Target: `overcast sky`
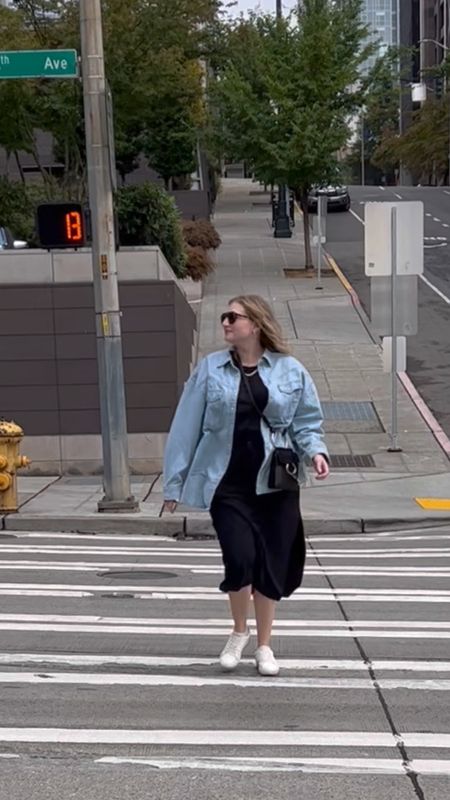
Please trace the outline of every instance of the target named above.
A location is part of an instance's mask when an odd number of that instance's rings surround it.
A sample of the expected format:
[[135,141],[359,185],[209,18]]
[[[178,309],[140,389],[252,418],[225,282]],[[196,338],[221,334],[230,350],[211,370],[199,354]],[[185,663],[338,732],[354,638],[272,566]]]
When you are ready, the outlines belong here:
[[[233,13],[239,13],[240,11],[255,10],[260,10],[264,12],[275,11],[276,5],[276,0],[238,0],[235,12]],[[287,12],[293,7],[296,0],[283,0],[283,6],[287,14]]]

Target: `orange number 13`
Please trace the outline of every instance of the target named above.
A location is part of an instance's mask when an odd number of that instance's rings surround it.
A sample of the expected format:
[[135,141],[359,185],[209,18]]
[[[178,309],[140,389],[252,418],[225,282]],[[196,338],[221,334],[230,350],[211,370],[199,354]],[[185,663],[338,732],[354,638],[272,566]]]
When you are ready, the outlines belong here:
[[66,222],[66,230],[67,240],[71,242],[80,242],[83,238],[83,234],[81,214],[78,212],[73,211],[66,214],[65,218]]

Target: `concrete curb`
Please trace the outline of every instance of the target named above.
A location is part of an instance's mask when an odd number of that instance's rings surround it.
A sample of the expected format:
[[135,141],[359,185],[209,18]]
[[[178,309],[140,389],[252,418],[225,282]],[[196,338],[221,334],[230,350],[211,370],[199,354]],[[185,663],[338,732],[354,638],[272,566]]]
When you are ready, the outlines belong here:
[[[131,517],[122,515],[90,517],[48,517],[29,515],[14,515],[1,518],[0,535],[17,532],[60,532],[86,534],[129,534],[187,538],[215,538],[216,534],[208,517],[198,519],[186,517],[168,518]],[[450,526],[450,515],[435,517],[411,517],[326,519],[304,517],[303,521],[306,535],[368,534],[372,532],[430,528]]]
[[[408,395],[416,408],[433,434],[436,440],[445,454],[450,460],[450,439],[439,424],[434,415],[415,387],[406,372],[399,372],[398,377]],[[351,297],[352,302],[368,333],[374,342],[379,346],[379,342],[370,329],[370,323],[363,310],[358,295],[337,264],[334,258],[326,252],[326,257],[331,267],[342,284]]]

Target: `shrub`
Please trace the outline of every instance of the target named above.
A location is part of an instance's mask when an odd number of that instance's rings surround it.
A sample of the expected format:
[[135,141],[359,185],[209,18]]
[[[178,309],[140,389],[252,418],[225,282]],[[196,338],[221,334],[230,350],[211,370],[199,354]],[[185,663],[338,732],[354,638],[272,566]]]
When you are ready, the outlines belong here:
[[205,250],[212,249],[217,249],[221,243],[221,239],[213,224],[207,220],[198,220],[194,221],[183,221],[183,234],[186,244],[192,247],[200,247]]
[[200,247],[193,247],[186,244],[187,262],[186,266],[188,274],[194,281],[199,281],[203,279],[214,270],[213,265],[206,250]]
[[35,231],[35,226],[34,211],[32,202],[26,186],[22,183],[18,182],[9,182],[4,176],[0,180],[0,224],[10,228],[14,237],[25,240],[29,242],[34,239]]
[[145,183],[140,185],[120,187],[117,192],[116,200],[119,228],[119,239],[121,244],[127,246],[137,246],[158,245],[177,276],[182,277],[186,275],[186,255],[184,246],[180,216],[173,200],[163,189],[153,183]]

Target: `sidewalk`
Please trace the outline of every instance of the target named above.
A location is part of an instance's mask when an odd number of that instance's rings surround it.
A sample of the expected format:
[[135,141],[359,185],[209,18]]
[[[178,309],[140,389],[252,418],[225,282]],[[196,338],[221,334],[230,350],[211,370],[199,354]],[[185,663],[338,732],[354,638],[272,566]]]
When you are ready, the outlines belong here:
[[[313,375],[324,407],[327,440],[334,468],[329,480],[321,485],[311,479],[302,492],[302,509],[307,532],[351,532],[390,528],[450,524],[450,511],[425,511],[415,502],[416,497],[450,498],[450,460],[438,442],[401,382],[399,382],[399,442],[403,452],[389,454],[390,398],[390,376],[383,373],[380,349],[371,337],[346,288],[332,270],[323,277],[323,289],[317,290],[315,277],[286,277],[284,270],[301,268],[303,248],[299,219],[295,235],[289,240],[274,240],[270,223],[269,196],[248,180],[225,180],[214,221],[223,239],[215,274],[207,281],[199,315],[199,357],[223,346],[219,317],[231,296],[242,293],[258,293],[270,301],[294,352]],[[95,506],[102,493],[101,478],[20,478],[21,512],[3,519],[4,530],[27,530],[130,531],[167,534],[186,533],[193,535],[212,531],[208,514],[181,508],[176,515],[162,515],[162,490],[159,475],[133,478],[133,491],[142,504],[140,513],[132,515],[98,515]]]

